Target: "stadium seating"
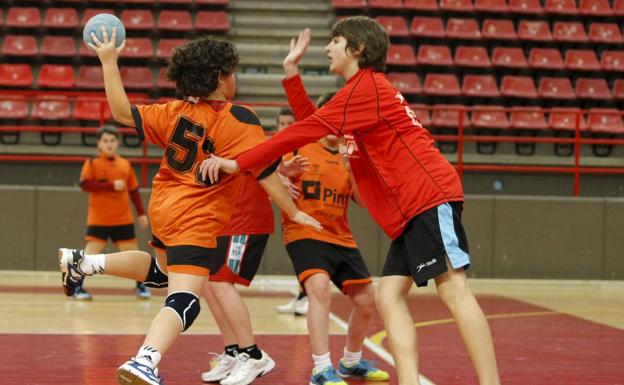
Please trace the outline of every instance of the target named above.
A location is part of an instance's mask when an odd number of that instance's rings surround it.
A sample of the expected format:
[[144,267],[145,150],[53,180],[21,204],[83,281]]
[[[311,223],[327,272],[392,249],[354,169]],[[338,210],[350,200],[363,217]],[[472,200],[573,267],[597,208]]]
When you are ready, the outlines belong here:
[[410,30],[412,36],[416,37],[439,38],[445,38],[445,31],[443,22],[441,18],[437,17],[425,17],[417,16],[412,19]]
[[59,96],[52,96],[50,97],[44,96],[36,99],[31,112],[31,117],[39,120],[48,121],[50,120],[57,121],[68,119],[71,115],[71,107],[69,102],[65,97]]
[[168,59],[172,56],[173,50],[176,46],[183,44],[186,41],[183,39],[160,39],[157,48],[156,53],[156,57],[160,59]]
[[27,99],[23,96],[13,96],[10,98],[4,98],[0,99],[0,119],[7,120],[13,120],[22,119],[26,118],[29,114],[29,109]]
[[75,80],[74,67],[69,65],[45,64],[41,66],[37,83],[38,86],[44,88],[62,88],[66,89],[73,88],[76,84]]
[[404,0],[403,6],[405,10],[418,11],[438,11],[439,7],[438,6],[438,0]]
[[65,57],[72,58],[76,55],[77,51],[76,47],[76,43],[73,37],[69,36],[60,36],[48,35],[43,38],[40,51],[42,55],[52,57]]
[[524,52],[521,48],[513,47],[496,47],[493,52],[492,57],[492,63],[494,67],[509,68],[528,68],[528,64],[524,54]]
[[33,75],[32,70],[30,65],[26,64],[0,64],[0,86],[15,87],[22,87],[27,88],[32,86],[33,82]]
[[462,90],[463,96],[476,97],[499,97],[501,94],[497,86],[495,77],[491,75],[466,75],[463,80]]
[[195,29],[200,30],[222,32],[229,30],[230,26],[230,21],[227,13],[223,11],[201,11],[197,13],[195,23]]
[[579,78],[576,82],[575,92],[579,98],[584,99],[604,100],[608,100],[612,99],[612,95],[607,83],[605,79],[593,78]]
[[78,27],[79,23],[78,14],[75,8],[48,8],[45,14],[43,22],[43,27],[53,29],[74,29]]
[[19,28],[38,28],[41,24],[41,19],[40,10],[36,7],[11,7],[8,12],[5,23],[6,27]]
[[563,131],[572,131],[576,130],[576,124],[577,116],[580,112],[579,123],[579,128],[583,131],[587,130],[587,124],[584,116],[579,109],[575,108],[565,108],[561,107],[559,108],[555,108],[550,111],[549,118],[549,125],[552,130]]
[[559,50],[554,48],[534,48],[530,50],[529,59],[529,64],[531,68],[537,69],[560,70],[565,69],[565,65]]
[[154,29],[155,24],[152,12],[150,10],[142,9],[138,10],[134,9],[126,9],[122,11],[120,18],[126,29],[127,30],[137,30],[141,31],[150,30]]
[[440,45],[436,46],[432,45],[421,45],[418,50],[417,61],[419,65],[440,66],[453,66],[453,60],[449,46],[444,45]]
[[104,121],[108,120],[112,118],[112,114],[108,105],[106,101],[101,102],[88,100],[77,100],[74,106],[73,113],[73,118],[77,120],[98,121],[102,118]]
[[159,15],[157,26],[157,28],[163,31],[189,31],[193,29],[193,24],[190,12],[186,11],[174,10],[162,10]]
[[503,106],[495,106],[475,105],[472,113],[471,122],[471,127],[478,129],[506,129],[510,128],[510,123],[504,110],[503,111]]
[[37,42],[34,36],[30,35],[7,35],[3,42],[1,51],[2,55],[9,56],[25,56],[23,57],[36,56],[38,53]]
[[612,16],[613,12],[610,5],[608,0],[580,0],[579,10],[581,15],[590,16]]
[[602,52],[601,61],[601,65],[604,70],[609,71],[620,71],[618,72],[624,71],[624,51],[612,51],[606,50]]
[[475,0],[474,7],[477,12],[492,13],[506,13],[510,10],[507,3],[506,0]]
[[485,19],[482,26],[482,36],[487,39],[494,40],[506,40],[515,41],[518,37],[514,24],[511,20],[501,19]]
[[76,81],[76,87],[84,89],[103,89],[104,87],[103,75],[101,66],[84,66],[80,67]]
[[567,22],[559,21],[555,23],[553,29],[553,37],[555,41],[560,42],[583,43],[587,42],[588,38],[583,26],[582,22]]
[[624,125],[620,113],[617,109],[597,108],[591,108],[588,114],[587,123],[590,131],[598,133],[624,134]]
[[151,59],[154,55],[152,44],[152,40],[148,38],[127,38],[126,42],[126,46],[121,55],[125,58],[146,59]]
[[393,44],[388,48],[387,61],[388,65],[407,66],[412,66],[416,65],[416,57],[414,53],[413,49],[411,45],[398,44]]
[[540,15],[544,13],[540,0],[509,0],[509,9],[512,13],[527,14],[531,14]]
[[415,94],[420,94],[422,90],[420,80],[417,74],[413,73],[389,73],[388,78],[392,83],[401,93],[406,95]]
[[503,77],[501,85],[501,91],[504,96],[514,98],[537,99],[538,95],[535,86],[531,77],[523,76],[513,76],[509,75]]
[[428,127],[432,125],[430,114],[430,111],[425,104],[415,104],[411,106],[413,110],[414,111],[416,116],[423,126]]
[[460,67],[486,68],[490,68],[492,65],[488,56],[486,48],[482,47],[460,46],[456,48],[454,60],[455,64]]
[[407,24],[404,18],[400,16],[380,16],[376,18],[379,23],[385,28],[389,36],[394,37],[405,37],[409,36],[410,32],[407,26]]
[[482,37],[476,19],[453,18],[449,18],[446,25],[446,36],[453,39],[474,40],[480,40]]
[[540,80],[538,90],[539,96],[546,99],[567,100],[572,100],[576,99],[576,95],[570,79],[566,77],[562,78],[554,77],[542,77]]
[[545,4],[544,9],[547,13],[565,15],[578,15],[578,9],[575,0],[546,0]]
[[539,108],[516,107],[512,107],[512,110],[510,114],[510,128],[518,130],[547,130],[549,126],[546,120],[544,112]]
[[424,81],[423,90],[424,94],[432,96],[457,96],[461,95],[461,90],[456,76],[452,74],[427,74]]

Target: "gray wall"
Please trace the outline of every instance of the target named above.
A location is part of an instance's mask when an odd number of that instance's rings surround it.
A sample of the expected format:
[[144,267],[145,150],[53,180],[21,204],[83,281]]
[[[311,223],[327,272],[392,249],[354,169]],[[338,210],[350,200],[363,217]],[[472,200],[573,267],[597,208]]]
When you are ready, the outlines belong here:
[[[463,219],[468,235],[473,263],[468,275],[475,277],[515,278],[624,279],[624,238],[620,234],[624,226],[624,198],[579,198],[467,195]],[[0,186],[0,241],[3,247],[0,253],[0,269],[19,270],[57,270],[56,251],[57,247],[82,247],[84,240],[87,200],[87,194],[74,187],[24,187]],[[350,207],[350,221],[361,250],[371,271],[376,275],[381,271],[390,241],[378,228],[364,208]],[[265,257],[260,268],[260,274],[292,274],[292,268],[281,242],[279,214],[276,210],[276,236],[271,237]],[[137,229],[141,245],[145,245],[151,233]],[[144,202],[147,206],[148,195],[143,193]]]

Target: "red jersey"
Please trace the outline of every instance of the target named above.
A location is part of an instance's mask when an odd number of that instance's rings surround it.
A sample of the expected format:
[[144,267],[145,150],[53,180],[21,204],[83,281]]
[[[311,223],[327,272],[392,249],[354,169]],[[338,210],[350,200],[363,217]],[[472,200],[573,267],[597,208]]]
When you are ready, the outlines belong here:
[[[392,239],[398,237],[412,218],[428,209],[450,201],[463,201],[463,190],[457,173],[452,165],[441,155],[428,131],[421,125],[403,97],[391,84],[383,73],[378,73],[369,68],[359,70],[333,98],[311,116],[290,126],[261,145],[237,158],[237,162],[242,171],[261,164],[266,164],[276,159],[284,153],[316,140],[330,133],[344,137],[349,154],[352,171],[360,192],[361,197],[374,219]],[[288,80],[303,87],[299,76]]]

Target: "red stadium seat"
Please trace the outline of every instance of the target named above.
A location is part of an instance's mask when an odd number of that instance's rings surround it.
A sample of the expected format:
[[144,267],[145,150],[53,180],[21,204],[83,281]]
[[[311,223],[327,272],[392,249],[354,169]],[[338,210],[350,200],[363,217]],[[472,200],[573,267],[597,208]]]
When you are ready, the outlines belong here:
[[442,66],[453,66],[453,61],[450,49],[447,45],[421,45],[418,50],[417,61],[419,65]]
[[403,9],[403,1],[401,0],[368,0],[368,6],[373,9],[391,9],[395,10],[399,9]]
[[230,29],[230,22],[229,17],[227,13],[223,11],[199,11],[196,16],[195,24],[195,28],[199,30],[203,30],[218,31],[224,32]]
[[425,104],[415,104],[411,106],[417,118],[421,123],[423,126],[427,127],[431,125],[432,124],[430,116],[430,111]]
[[1,53],[6,56],[36,56],[38,52],[37,46],[37,42],[34,36],[30,35],[6,35],[3,43]]
[[590,131],[599,133],[622,134],[624,133],[624,125],[622,122],[622,118],[619,110],[615,109],[599,108],[591,108],[588,114],[588,125]]
[[159,29],[167,31],[189,31],[193,29],[193,24],[190,12],[186,11],[172,10],[162,10],[159,15],[157,26]]
[[624,14],[624,0],[615,0],[613,4],[613,13],[617,16],[623,16]]
[[583,70],[587,71],[594,70],[600,70],[601,66],[593,50],[580,50],[570,49],[567,50],[565,59],[566,67],[570,70]]
[[75,8],[48,8],[46,12],[43,24],[44,28],[65,29],[73,29],[78,27],[79,23],[78,14]]
[[503,77],[501,85],[501,90],[503,95],[507,97],[527,98],[532,99],[537,99],[538,95],[532,78],[527,76],[508,76]]
[[152,58],[154,54],[153,51],[152,42],[150,38],[127,38],[126,42],[126,46],[120,55],[124,58],[147,59]]
[[511,20],[501,19],[484,19],[482,29],[482,34],[484,38],[494,40],[511,40],[515,41],[518,37],[513,23]]
[[173,53],[173,49],[178,46],[185,43],[187,41],[184,39],[161,39],[158,44],[156,52],[156,57],[160,59],[170,59]]
[[546,130],[550,128],[545,118],[544,113],[540,108],[530,107],[513,107],[511,113],[511,128],[513,129],[542,130]]
[[466,107],[463,105],[451,104],[447,105],[443,104],[434,105],[432,113],[432,124],[437,127],[444,128],[458,128],[460,123],[460,111],[464,110],[462,122],[461,122],[464,128],[470,128],[470,121]]
[[391,82],[395,88],[403,94],[420,94],[422,90],[421,87],[420,80],[417,74],[413,73],[388,73],[387,77]]
[[593,16],[612,16],[613,12],[609,3],[609,0],[580,0],[579,10],[582,15]]
[[25,119],[28,115],[28,104],[24,96],[13,96],[10,98],[4,98],[0,99],[0,119]]
[[195,0],[195,4],[200,5],[204,4],[207,5],[216,5],[227,6],[229,2],[229,0]]
[[487,51],[484,47],[462,46],[458,46],[455,52],[454,62],[458,66],[464,67],[487,68],[491,68],[491,63]]
[[31,67],[29,64],[0,64],[0,86],[17,87],[31,87],[33,83],[33,75]]
[[166,72],[166,68],[160,68],[159,73],[156,84],[158,88],[165,89],[174,89],[176,88],[176,84],[165,77]]
[[587,34],[586,34],[582,23],[578,22],[555,22],[553,29],[553,37],[555,41],[562,42],[573,42],[584,43],[588,41]]
[[473,128],[496,129],[506,129],[510,128],[510,124],[503,106],[496,106],[474,105],[471,120],[471,125]]
[[41,51],[42,55],[46,56],[57,57],[73,57],[77,54],[76,43],[73,37],[69,36],[58,36],[48,35],[43,38],[41,46]]
[[394,37],[404,37],[409,36],[409,32],[406,21],[403,17],[399,16],[378,16],[376,19],[386,30],[389,36]]
[[479,12],[502,13],[509,13],[509,8],[506,0],[475,0],[475,4],[474,6],[476,11]]
[[472,97],[499,97],[501,95],[496,83],[496,79],[491,75],[465,75],[463,81],[462,92],[465,96]]
[[538,90],[539,96],[546,99],[565,100],[573,100],[577,98],[571,82],[569,78],[565,77],[561,78],[557,77],[542,77],[540,80]]
[[546,5],[545,3],[544,9],[547,13],[565,15],[577,15],[578,13],[577,5],[575,0],[546,0]]
[[506,68],[529,68],[522,48],[512,47],[495,47],[493,51],[492,58],[492,62],[493,66],[497,67]]
[[39,8],[35,7],[11,7],[9,9],[5,23],[5,25],[9,27],[20,28],[38,28],[41,24],[41,17]]
[[565,69],[565,65],[560,53],[559,49],[551,48],[534,48],[530,50],[529,60],[529,64],[531,68],[540,69],[557,70],[561,70]]
[[105,121],[112,118],[112,114],[109,107],[105,99],[102,102],[78,99],[75,104],[73,112],[73,118],[77,120],[81,120],[100,121],[101,119]]
[[332,0],[332,7],[336,9],[361,9],[366,8],[367,4],[366,0]]
[[452,18],[448,18],[446,26],[446,33],[447,37],[457,39],[461,39],[478,40],[482,38],[476,19]]
[[578,108],[568,108],[558,107],[550,109],[549,119],[548,119],[550,127],[553,130],[573,131],[576,130],[576,124],[577,114],[580,113],[579,129],[583,131],[587,130],[587,124],[585,119],[583,115]]
[[412,22],[410,28],[411,34],[416,37],[444,38],[446,36],[444,27],[442,19],[438,17],[427,17],[417,16],[412,19]]
[[438,0],[404,0],[404,9],[408,10],[419,11],[438,11]]
[[114,11],[111,9],[101,9],[87,8],[83,13],[81,21],[81,26],[84,26],[90,18],[98,14],[105,13],[114,15]]
[[461,92],[459,84],[456,76],[452,74],[426,74],[423,88],[424,94],[432,96],[460,96]]
[[45,64],[41,66],[37,83],[39,87],[54,88],[73,88],[75,85],[75,79],[74,68],[70,65]]
[[473,0],[440,0],[439,6],[441,10],[449,12],[470,12],[474,11],[474,7],[472,1]]
[[387,64],[391,65],[404,66],[412,66],[416,65],[416,57],[413,50],[411,45],[399,44],[393,44],[388,48],[387,59]]
[[69,101],[63,96],[42,96],[44,97],[39,97],[35,100],[31,114],[32,118],[43,120],[63,120],[68,119],[71,115],[71,110]]
[[122,11],[120,18],[124,25],[127,30],[153,30],[155,25],[153,15],[151,11],[146,9],[126,9]]
[[79,70],[76,82],[76,86],[79,88],[88,89],[103,89],[104,85],[102,67],[100,66],[82,66]]
[[601,61],[601,65],[604,70],[611,71],[624,71],[624,51],[610,51],[606,50],[602,52]]
[[548,42],[553,40],[552,36],[548,22],[544,21],[522,20],[519,25],[518,30],[518,35],[521,40],[533,41]]
[[590,24],[589,33],[589,38],[591,42],[597,43],[618,44],[622,44],[624,41],[618,24],[614,23],[599,23],[595,22]]
[[151,89],[154,85],[152,73],[150,67],[122,67],[120,70],[121,77],[123,81],[124,86],[130,89]]
[[159,3],[162,4],[174,4],[191,5],[193,4],[193,0],[159,0]]
[[612,99],[612,95],[605,79],[593,78],[578,78],[576,82],[576,86],[575,90],[578,98],[584,99],[605,100]]
[[509,8],[510,12],[514,13],[531,14],[543,14],[544,12],[540,0],[509,0]]
[[624,79],[616,79],[614,83],[613,88],[613,92],[612,92],[615,99],[620,100],[624,100]]
[[80,41],[78,51],[80,56],[83,57],[97,58],[97,54],[92,50],[82,41]]

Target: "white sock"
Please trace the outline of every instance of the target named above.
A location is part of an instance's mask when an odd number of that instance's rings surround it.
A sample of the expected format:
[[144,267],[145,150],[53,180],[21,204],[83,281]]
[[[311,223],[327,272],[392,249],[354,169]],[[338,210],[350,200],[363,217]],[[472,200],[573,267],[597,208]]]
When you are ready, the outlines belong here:
[[136,356],[135,361],[147,366],[151,367],[152,369],[156,368],[158,364],[161,359],[161,354],[155,349],[148,346],[142,346]]
[[312,353],[313,362],[314,360],[315,368],[317,373],[323,370],[328,367],[331,367],[332,365],[329,351],[325,354],[317,356],[313,354]]
[[105,268],[105,254],[93,254],[89,255],[85,254],[80,264],[80,269],[84,274],[89,275],[100,274],[104,274]]
[[362,355],[362,351],[354,352],[349,352],[345,346],[344,350],[344,354],[342,360],[341,360],[344,365],[348,367],[355,365],[360,362]]

